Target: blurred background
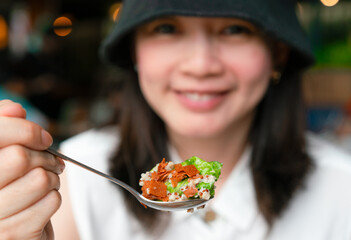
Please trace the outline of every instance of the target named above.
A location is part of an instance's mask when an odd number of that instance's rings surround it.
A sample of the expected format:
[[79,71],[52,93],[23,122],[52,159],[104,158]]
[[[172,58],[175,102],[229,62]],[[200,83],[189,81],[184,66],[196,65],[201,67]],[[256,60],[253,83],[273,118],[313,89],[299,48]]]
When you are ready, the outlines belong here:
[[[99,45],[116,21],[121,5],[117,0],[25,0],[0,0],[0,99],[8,98],[21,103],[26,108],[29,119],[40,124],[50,131],[58,142],[94,126],[106,124],[119,116],[114,114],[119,105],[119,92],[122,86],[123,73],[103,63],[98,54]],[[303,85],[308,107],[306,122],[310,130],[339,145],[351,152],[351,0],[299,0],[296,10],[310,40],[318,63],[305,74]]]

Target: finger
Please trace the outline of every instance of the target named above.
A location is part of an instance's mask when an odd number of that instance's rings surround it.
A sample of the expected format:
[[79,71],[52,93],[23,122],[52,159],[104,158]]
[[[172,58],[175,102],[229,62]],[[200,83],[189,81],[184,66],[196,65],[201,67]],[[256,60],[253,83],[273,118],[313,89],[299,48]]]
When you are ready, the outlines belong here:
[[[50,220],[52,216],[59,208],[61,204],[61,196],[58,191],[52,190],[45,196],[37,202],[30,207],[22,211],[17,214],[5,219],[1,221],[0,228],[0,240],[1,238],[1,231],[5,232],[8,237],[3,239],[42,239],[43,230],[50,230],[51,225]],[[46,232],[52,235],[52,232]]]
[[40,151],[31,150],[27,148],[17,145],[13,145],[5,148],[0,149],[0,189],[4,187],[8,184],[17,179],[23,176],[28,172],[34,168],[41,167],[48,171],[58,174],[62,173],[65,167],[65,165],[63,161],[46,152]]
[[18,118],[4,117],[0,117],[0,129],[1,133],[0,136],[0,148],[10,145],[17,144],[23,145],[36,150],[43,150],[47,148],[52,144],[53,140],[50,134],[41,127],[33,122]]
[[10,100],[1,100],[0,103],[0,116],[14,117],[21,118],[25,118],[26,116],[26,112],[24,108],[18,103],[16,103]]
[[13,215],[29,207],[37,202],[42,198],[48,194],[52,190],[58,190],[60,186],[59,176],[51,172],[47,171],[42,168],[35,168],[27,174],[21,178],[15,181],[3,188],[0,192],[0,219],[3,219]]

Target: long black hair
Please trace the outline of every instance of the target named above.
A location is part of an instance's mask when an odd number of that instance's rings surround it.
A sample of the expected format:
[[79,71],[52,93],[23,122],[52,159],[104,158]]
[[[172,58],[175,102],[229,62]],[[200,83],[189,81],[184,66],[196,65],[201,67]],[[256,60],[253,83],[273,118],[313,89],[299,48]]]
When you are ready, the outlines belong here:
[[[142,173],[151,169],[164,158],[170,159],[167,146],[167,136],[163,122],[154,112],[147,103],[142,95],[137,79],[137,75],[134,70],[129,70],[129,77],[125,80],[122,92],[122,99],[120,109],[119,127],[118,129],[121,140],[115,153],[110,160],[110,174],[127,183],[136,189],[142,189],[139,185],[139,180]],[[143,206],[133,197],[128,192],[124,192],[127,205],[129,206],[131,212],[135,214],[142,224],[150,230],[157,221],[160,216],[160,212]]]
[[[302,187],[305,178],[313,164],[306,151],[304,106],[301,85],[301,72],[298,68],[293,53],[289,58],[279,83],[271,83],[265,95],[257,107],[255,117],[249,135],[249,142],[253,148],[250,163],[256,193],[256,197],[259,208],[270,227],[276,218],[281,215],[298,189]],[[124,85],[122,106],[119,125],[121,141],[115,153],[110,160],[110,173],[137,189],[140,188],[139,183],[140,174],[150,169],[164,157],[169,158],[167,143],[167,135],[163,122],[149,106],[142,95],[135,71],[130,69],[130,79],[126,80]],[[157,218],[161,213],[151,209],[146,209],[126,192],[125,197],[133,214],[144,224],[149,228],[153,223],[157,222]]]
[[255,118],[252,126],[250,132],[249,140],[252,146],[252,154],[250,164],[256,193],[256,197],[259,208],[269,225],[273,224],[275,219],[282,214],[297,190],[303,186],[304,180],[308,173],[313,167],[313,162],[306,150],[306,141],[305,137],[306,131],[305,105],[303,100],[302,83],[302,72],[297,70],[295,66],[297,60],[292,53],[287,63],[282,77],[278,84],[272,81],[264,97],[258,106]]

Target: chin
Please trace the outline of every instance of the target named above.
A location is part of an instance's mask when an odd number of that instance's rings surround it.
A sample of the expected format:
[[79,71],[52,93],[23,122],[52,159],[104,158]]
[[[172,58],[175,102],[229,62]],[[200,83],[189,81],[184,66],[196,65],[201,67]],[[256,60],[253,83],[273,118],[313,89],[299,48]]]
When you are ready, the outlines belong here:
[[178,125],[177,127],[172,129],[172,131],[176,132],[177,134],[178,135],[190,138],[207,138],[212,137],[218,135],[221,131],[221,129],[217,128],[213,128],[213,125],[210,129],[209,126],[198,126],[200,125],[194,126],[180,126]]

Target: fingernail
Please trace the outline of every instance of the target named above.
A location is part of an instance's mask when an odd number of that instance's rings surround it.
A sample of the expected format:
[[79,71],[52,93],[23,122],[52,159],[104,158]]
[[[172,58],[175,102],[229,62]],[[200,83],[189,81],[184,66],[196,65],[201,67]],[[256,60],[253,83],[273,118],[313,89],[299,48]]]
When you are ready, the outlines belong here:
[[50,146],[52,145],[53,141],[53,139],[50,134],[46,131],[42,129],[41,132],[41,140],[44,145],[49,147]]

